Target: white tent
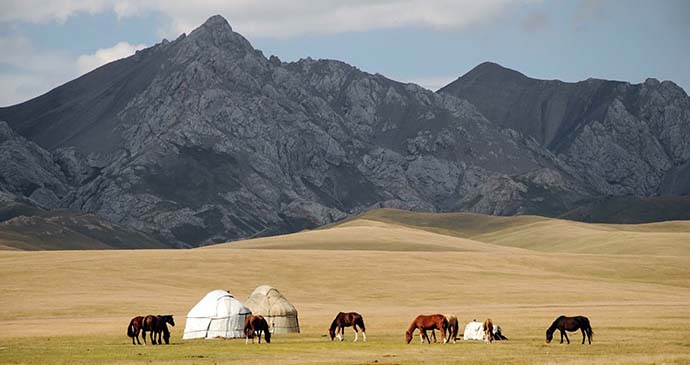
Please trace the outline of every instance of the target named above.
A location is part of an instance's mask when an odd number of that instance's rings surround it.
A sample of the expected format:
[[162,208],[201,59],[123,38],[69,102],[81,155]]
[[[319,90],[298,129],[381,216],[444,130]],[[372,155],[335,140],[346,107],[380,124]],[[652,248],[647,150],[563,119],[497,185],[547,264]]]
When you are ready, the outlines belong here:
[[264,316],[273,334],[294,333],[299,333],[298,313],[295,307],[276,289],[267,285],[263,285],[256,288],[247,300],[246,304],[251,310],[253,314]]
[[484,340],[483,322],[472,321],[467,324],[464,330],[463,340]]
[[227,338],[240,338],[244,337],[243,331],[245,318],[252,313],[250,310],[227,291],[223,290],[215,290],[210,292],[190,310],[188,314],[184,331],[183,339],[210,338],[222,337]]
[[[463,340],[477,340],[482,341],[486,340],[484,334],[483,323],[474,320],[466,325],[463,336]],[[492,332],[495,340],[504,340],[508,339],[502,335],[500,326],[494,323]]]

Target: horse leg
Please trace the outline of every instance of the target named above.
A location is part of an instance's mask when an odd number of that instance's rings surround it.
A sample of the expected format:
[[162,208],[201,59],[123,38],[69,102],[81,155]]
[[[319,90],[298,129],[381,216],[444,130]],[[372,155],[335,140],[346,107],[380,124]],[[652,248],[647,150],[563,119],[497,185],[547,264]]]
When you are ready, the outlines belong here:
[[146,344],[147,346],[146,337],[146,332],[143,328],[141,331],[142,333],[142,338],[145,346]]
[[567,342],[567,344],[570,344],[569,337],[568,339],[567,332],[565,331],[563,331],[563,333]]
[[363,342],[366,342],[366,334],[364,330],[362,330],[363,340]]
[[581,330],[582,336],[582,344],[584,345],[585,342],[586,332],[583,326],[580,330]]
[[447,335],[446,330],[442,327],[440,330],[440,331],[442,335],[442,343],[445,344],[447,343]]
[[354,341],[352,342],[357,342],[358,340],[358,334],[357,325],[355,324],[354,323],[353,328],[354,336],[355,334]]
[[258,337],[257,335],[258,339],[258,344],[261,344],[261,336],[263,331],[262,330],[258,330],[257,333]]
[[155,336],[155,332],[156,331],[152,330],[150,332],[150,338],[152,345],[156,345]]
[[559,328],[560,335],[561,337],[560,344],[563,344],[564,336],[564,330],[560,330]]
[[431,335],[433,338],[433,342],[436,343],[437,341],[437,339],[435,333],[435,329],[432,329],[431,331]]

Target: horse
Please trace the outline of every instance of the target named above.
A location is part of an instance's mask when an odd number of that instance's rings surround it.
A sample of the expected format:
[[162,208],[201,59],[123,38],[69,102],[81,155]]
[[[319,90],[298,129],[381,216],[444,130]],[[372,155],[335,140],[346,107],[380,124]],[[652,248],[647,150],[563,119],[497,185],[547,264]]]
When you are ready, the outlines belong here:
[[[139,344],[141,345],[139,338],[139,334],[142,328],[144,317],[142,316],[137,316],[132,318],[127,328],[127,335],[132,338],[133,345]],[[136,339],[136,344],[135,343],[135,337]],[[145,335],[144,340],[145,342]]]
[[486,342],[491,343],[494,341],[494,328],[493,323],[490,319],[486,319],[483,323],[484,338]]
[[[448,342],[456,343],[457,339],[457,335],[459,330],[459,325],[458,320],[456,316],[452,314],[446,314],[445,316],[448,321],[448,327],[446,330],[448,334]],[[434,329],[431,330],[431,335],[435,344],[437,340]]]
[[446,317],[448,321],[448,329],[447,327],[448,335],[448,341],[453,341],[451,342],[456,343],[458,334],[459,326],[458,320],[456,316],[452,314],[447,314]]
[[[150,335],[151,343],[154,345],[158,344],[162,344],[161,339],[161,335],[164,331],[167,332],[167,323],[169,323],[173,326],[175,325],[174,320],[172,315],[147,315],[142,322],[142,330],[143,334],[144,344],[146,344],[146,332],[149,331]],[[168,333],[166,344],[168,343],[169,339],[169,335]]]
[[431,342],[426,332],[428,330],[432,330],[437,329],[441,331],[443,343],[447,343],[446,334],[446,330],[448,327],[448,320],[443,314],[434,314],[432,315],[418,315],[409,326],[405,334],[407,345],[411,342],[415,330],[419,330],[421,342],[423,343],[425,338],[430,345]]
[[560,343],[563,343],[564,336],[568,344],[570,344],[566,331],[574,332],[575,331],[580,330],[582,334],[582,344],[585,344],[585,336],[588,340],[590,345],[593,334],[593,332],[588,318],[583,316],[568,317],[561,315],[553,322],[546,332],[546,342],[547,344],[551,342],[553,338],[553,334],[557,328],[560,331],[561,337]]
[[161,333],[162,333],[165,344],[169,344],[170,333],[167,327],[167,323],[174,327],[175,323],[172,315],[158,315],[156,323],[157,325],[156,329],[156,333],[158,337],[158,344],[161,344],[160,340],[161,338]]
[[254,336],[258,336],[258,343],[261,344],[261,338],[262,332],[267,343],[270,343],[271,339],[271,334],[268,323],[263,316],[259,315],[250,315],[246,317],[244,327],[244,332],[246,340],[246,345],[251,337],[253,344],[254,342]]
[[344,328],[352,326],[355,334],[354,342],[357,342],[358,338],[358,327],[361,329],[363,337],[363,341],[366,342],[366,330],[363,318],[358,312],[339,312],[331,323],[329,330],[329,334],[332,342],[336,336],[340,341],[344,341]]

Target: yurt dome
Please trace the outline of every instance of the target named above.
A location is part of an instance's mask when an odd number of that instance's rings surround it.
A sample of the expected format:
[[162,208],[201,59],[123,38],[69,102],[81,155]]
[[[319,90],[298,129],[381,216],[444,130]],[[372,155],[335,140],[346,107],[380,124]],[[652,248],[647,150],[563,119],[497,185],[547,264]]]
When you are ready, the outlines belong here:
[[255,289],[246,302],[247,307],[251,310],[254,315],[261,315],[265,318],[273,334],[296,333],[300,333],[299,329],[298,314],[296,308],[276,289],[267,285],[262,285]]
[[224,290],[215,290],[210,292],[195,305],[189,312],[187,316],[184,332],[183,339],[210,338],[222,337],[225,338],[240,338],[244,337],[243,330],[246,317],[251,314],[251,310],[238,300],[230,293]]

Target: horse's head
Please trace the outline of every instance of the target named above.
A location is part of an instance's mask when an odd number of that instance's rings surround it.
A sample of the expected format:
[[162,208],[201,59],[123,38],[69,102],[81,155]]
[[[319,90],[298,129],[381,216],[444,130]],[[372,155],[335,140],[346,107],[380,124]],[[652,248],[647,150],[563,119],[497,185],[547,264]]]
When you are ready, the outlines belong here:
[[173,315],[166,315],[165,317],[165,321],[170,324],[170,325],[174,327],[175,325],[174,318],[173,320]]
[[408,331],[406,331],[405,336],[406,342],[408,345],[411,341],[413,337],[412,332]]
[[329,334],[331,341],[333,341],[335,337],[335,328],[333,325],[330,329],[329,327]]
[[264,333],[264,335],[266,343],[270,343],[271,339],[271,333],[267,328]]
[[547,329],[546,334],[546,344],[548,344],[552,341],[553,337],[553,331],[552,331],[549,329]]

